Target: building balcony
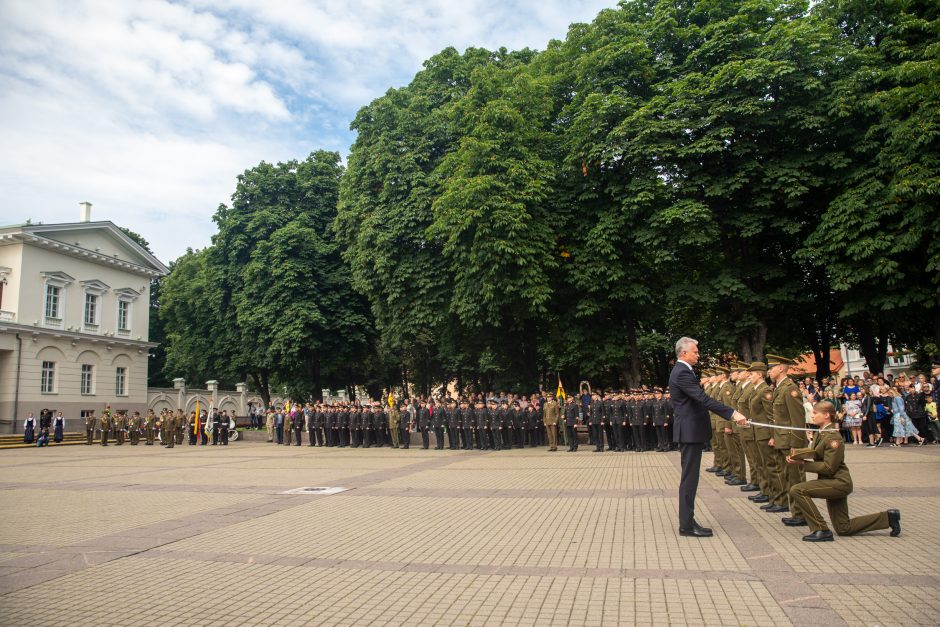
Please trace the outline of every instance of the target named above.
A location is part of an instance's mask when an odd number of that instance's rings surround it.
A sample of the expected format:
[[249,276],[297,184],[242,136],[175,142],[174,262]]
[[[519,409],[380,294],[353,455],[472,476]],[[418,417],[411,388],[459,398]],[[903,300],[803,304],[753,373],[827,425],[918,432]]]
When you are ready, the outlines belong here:
[[15,322],[16,316],[15,312],[0,310],[0,322]]
[[64,327],[63,318],[44,317],[44,326],[48,328],[59,329],[63,329]]

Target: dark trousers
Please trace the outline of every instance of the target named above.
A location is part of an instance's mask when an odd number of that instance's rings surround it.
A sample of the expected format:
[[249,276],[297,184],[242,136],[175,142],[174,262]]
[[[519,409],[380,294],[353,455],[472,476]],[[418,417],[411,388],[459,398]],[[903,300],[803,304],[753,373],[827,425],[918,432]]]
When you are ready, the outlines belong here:
[[666,427],[663,425],[657,425],[655,428],[656,432],[657,442],[657,450],[661,451],[665,451],[669,449],[669,444],[667,438]]
[[643,451],[647,450],[646,430],[644,425],[634,425],[632,427],[634,447],[636,451]]
[[469,426],[462,429],[463,437],[463,441],[462,448],[465,450],[469,450],[473,447],[472,438],[472,430]]
[[679,490],[679,529],[692,529],[694,520],[694,503],[698,487],[702,453],[704,447],[703,443],[679,443],[681,466],[681,476]]
[[410,434],[407,425],[399,427],[399,432],[400,436],[401,444],[403,448],[408,449],[410,444]]
[[[296,446],[302,446],[302,437],[303,427],[298,425],[295,429]],[[226,442],[227,444],[227,439]]]
[[220,437],[221,441],[221,445],[227,445],[229,436],[229,429],[225,426],[221,426],[219,432]]
[[577,451],[578,447],[577,432],[576,426],[566,426],[567,435],[568,439],[568,445],[569,450],[573,451]]
[[422,442],[422,449],[429,449],[429,430],[426,426],[420,429]]
[[459,440],[459,429],[455,427],[450,427],[449,425],[447,432],[449,447],[452,450],[456,450],[460,447]]
[[282,423],[281,425],[276,425],[275,428],[276,436],[276,440],[278,444],[283,444],[284,427]]
[[611,446],[622,452],[625,448],[625,432],[626,428],[620,421],[613,424],[614,439],[615,438]]
[[603,426],[599,424],[594,424],[590,426],[591,431],[593,434],[593,440],[596,450],[600,451],[604,451],[604,435]]
[[436,426],[434,429],[436,444],[435,449],[444,449],[444,426]]
[[339,433],[339,443],[341,447],[345,447],[349,445],[350,437],[350,430],[346,427],[341,427],[338,429]]

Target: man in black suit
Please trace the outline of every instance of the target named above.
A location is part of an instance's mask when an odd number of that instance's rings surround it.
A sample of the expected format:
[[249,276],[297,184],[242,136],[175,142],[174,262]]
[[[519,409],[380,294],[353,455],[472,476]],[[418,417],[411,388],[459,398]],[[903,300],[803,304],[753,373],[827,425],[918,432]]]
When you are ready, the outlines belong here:
[[670,375],[669,382],[670,395],[674,410],[673,439],[679,446],[681,458],[681,477],[679,491],[679,532],[681,536],[708,537],[712,535],[711,529],[699,526],[694,519],[694,504],[699,478],[702,452],[706,443],[711,437],[711,426],[708,412],[711,411],[727,420],[732,420],[743,425],[747,420],[744,415],[708,396],[703,391],[692,368],[698,361],[699,353],[697,340],[683,336],[676,344],[677,362]]

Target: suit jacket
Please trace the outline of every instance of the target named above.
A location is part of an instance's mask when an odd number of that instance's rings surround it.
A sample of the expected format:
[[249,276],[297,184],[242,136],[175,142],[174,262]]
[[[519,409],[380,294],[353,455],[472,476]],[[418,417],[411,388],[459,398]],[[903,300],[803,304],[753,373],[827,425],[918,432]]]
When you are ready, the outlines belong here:
[[711,439],[712,432],[709,410],[725,419],[730,419],[734,412],[733,409],[707,396],[699,383],[698,378],[685,363],[677,362],[672,371],[669,378],[670,395],[674,409],[673,438],[676,443],[704,443]]

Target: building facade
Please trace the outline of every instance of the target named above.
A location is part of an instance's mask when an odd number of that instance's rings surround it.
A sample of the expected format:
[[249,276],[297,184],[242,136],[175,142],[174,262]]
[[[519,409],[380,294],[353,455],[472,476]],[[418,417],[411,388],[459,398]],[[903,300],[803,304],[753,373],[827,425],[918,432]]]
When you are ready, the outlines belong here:
[[94,410],[99,415],[107,402],[113,409],[145,412],[148,406],[147,385],[149,349],[155,345],[148,341],[150,281],[167,273],[167,267],[110,221],[90,222],[90,203],[83,203],[82,221],[77,223],[0,226],[0,432],[16,431],[29,411],[38,416],[40,409],[61,410],[67,420],[66,429],[80,429],[85,411]]

